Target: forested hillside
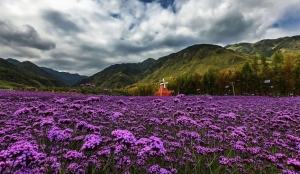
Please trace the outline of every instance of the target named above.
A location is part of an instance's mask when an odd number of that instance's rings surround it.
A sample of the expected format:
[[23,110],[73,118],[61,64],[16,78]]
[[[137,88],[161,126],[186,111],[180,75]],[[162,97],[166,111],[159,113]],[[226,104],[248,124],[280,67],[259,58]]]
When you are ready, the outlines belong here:
[[36,87],[38,88],[50,86],[57,86],[59,85],[56,80],[46,78],[25,70],[15,65],[10,63],[2,58],[0,58],[0,88],[18,88],[26,86]]
[[230,49],[236,51],[259,56],[263,52],[267,57],[271,57],[275,52],[280,51],[284,54],[286,53],[295,54],[300,54],[300,36],[294,36],[292,37],[286,37],[275,39],[267,39],[263,40],[253,43],[240,43],[226,46],[225,48]]

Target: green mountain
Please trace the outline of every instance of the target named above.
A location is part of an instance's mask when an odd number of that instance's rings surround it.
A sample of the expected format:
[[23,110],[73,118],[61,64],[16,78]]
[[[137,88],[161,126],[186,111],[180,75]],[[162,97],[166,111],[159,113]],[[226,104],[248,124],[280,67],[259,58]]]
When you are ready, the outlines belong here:
[[174,77],[178,75],[187,74],[197,73],[202,74],[207,70],[214,67],[221,69],[230,69],[234,68],[243,63],[251,60],[251,56],[244,53],[241,53],[226,49],[220,46],[207,44],[201,44],[199,45],[194,45],[186,48],[180,51],[158,59],[159,65],[155,66],[155,65],[149,69],[152,73],[150,73],[147,77],[142,80],[142,82],[147,82],[160,80],[164,77],[170,77],[170,76]]
[[225,48],[233,50],[239,52],[241,52],[254,55],[258,55],[262,53],[264,53],[267,57],[271,57],[276,51],[280,51],[284,53],[300,54],[300,36],[294,36],[290,37],[286,37],[275,39],[267,39],[263,40],[253,43],[240,43],[231,45],[227,45]]
[[183,74],[196,73],[202,74],[211,67],[216,67],[222,69],[227,69],[234,68],[243,63],[251,60],[251,56],[245,53],[241,53],[226,49],[220,46],[215,45],[203,44],[198,45],[194,45],[186,48],[176,53],[171,54],[167,56],[162,57],[157,60],[152,59],[148,59],[141,63],[121,64],[113,65],[94,75],[88,78],[82,80],[75,84],[78,86],[83,83],[91,83],[101,87],[116,88],[124,87],[135,83],[142,82],[155,82],[162,79],[164,77],[169,77]]
[[17,65],[21,64],[21,62],[15,59],[11,58],[8,58],[5,60],[15,65]]
[[72,86],[77,82],[82,79],[86,78],[89,76],[84,76],[77,74],[72,74],[68,72],[61,72],[54,70],[50,68],[44,67],[39,67],[31,62],[29,61],[21,62],[15,59],[11,58],[8,58],[5,60],[15,65],[17,65],[23,68],[28,71],[30,71],[44,77],[57,80],[59,82],[60,86]]
[[88,77],[89,76],[86,76],[80,75],[76,73],[77,74],[72,74],[68,72],[61,72],[54,70],[50,68],[44,67],[40,67],[40,68],[49,73],[60,78],[63,82],[69,86],[73,86],[74,84],[80,80],[81,80]]
[[31,72],[40,76],[57,81],[57,82],[54,83],[58,86],[67,86],[63,81],[63,79],[60,79],[60,77],[54,75],[46,71],[44,71],[44,70],[33,63],[29,61],[25,61],[18,64],[19,67],[24,69],[25,70],[29,72]]
[[18,88],[27,86],[41,88],[39,87],[55,86],[59,86],[59,84],[57,80],[51,79],[46,78],[32,72],[30,72],[26,70],[25,69],[11,63],[2,58],[0,58],[0,88]]
[[141,80],[148,75],[146,71],[156,62],[155,59],[150,58],[140,63],[130,63],[118,64],[112,65],[102,71],[95,74],[85,79],[83,79],[77,82],[74,86],[79,86],[80,84],[91,83],[101,87],[118,88],[124,87],[137,82]]

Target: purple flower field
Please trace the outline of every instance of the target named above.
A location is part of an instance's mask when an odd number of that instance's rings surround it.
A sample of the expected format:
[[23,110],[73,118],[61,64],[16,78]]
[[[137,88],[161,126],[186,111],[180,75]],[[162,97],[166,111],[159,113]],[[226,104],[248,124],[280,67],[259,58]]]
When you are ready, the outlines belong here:
[[201,173],[205,174],[212,173],[300,173],[300,97],[281,98],[255,97],[234,97],[230,96],[214,97],[187,96],[181,95],[174,97],[138,97],[96,96],[30,92],[15,92],[5,91],[0,93],[0,173],[121,173],[133,173],[137,174],[144,173],[164,174]]

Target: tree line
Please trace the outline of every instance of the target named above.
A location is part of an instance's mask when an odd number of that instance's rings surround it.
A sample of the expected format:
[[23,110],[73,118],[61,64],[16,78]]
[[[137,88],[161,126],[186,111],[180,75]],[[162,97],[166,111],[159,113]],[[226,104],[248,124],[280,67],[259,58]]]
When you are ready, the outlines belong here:
[[[193,95],[202,95],[206,94],[211,95],[277,95],[283,96],[294,95],[300,95],[300,55],[287,54],[277,51],[271,58],[267,58],[263,53],[254,57],[253,61],[245,63],[235,69],[220,70],[220,69],[213,67],[209,68],[205,73],[201,75],[197,73],[164,78],[168,81],[167,88],[172,91],[174,95],[180,94]],[[154,95],[155,91],[157,91],[159,87],[159,83],[157,81],[156,83],[138,84],[126,90],[130,95]]]

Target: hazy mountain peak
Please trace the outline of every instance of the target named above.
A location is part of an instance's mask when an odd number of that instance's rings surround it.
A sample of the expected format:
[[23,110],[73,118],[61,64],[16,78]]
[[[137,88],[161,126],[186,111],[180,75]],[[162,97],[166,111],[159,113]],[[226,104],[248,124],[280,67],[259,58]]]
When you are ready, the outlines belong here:
[[5,60],[15,65],[17,65],[21,63],[21,62],[15,59],[11,58],[8,58]]

